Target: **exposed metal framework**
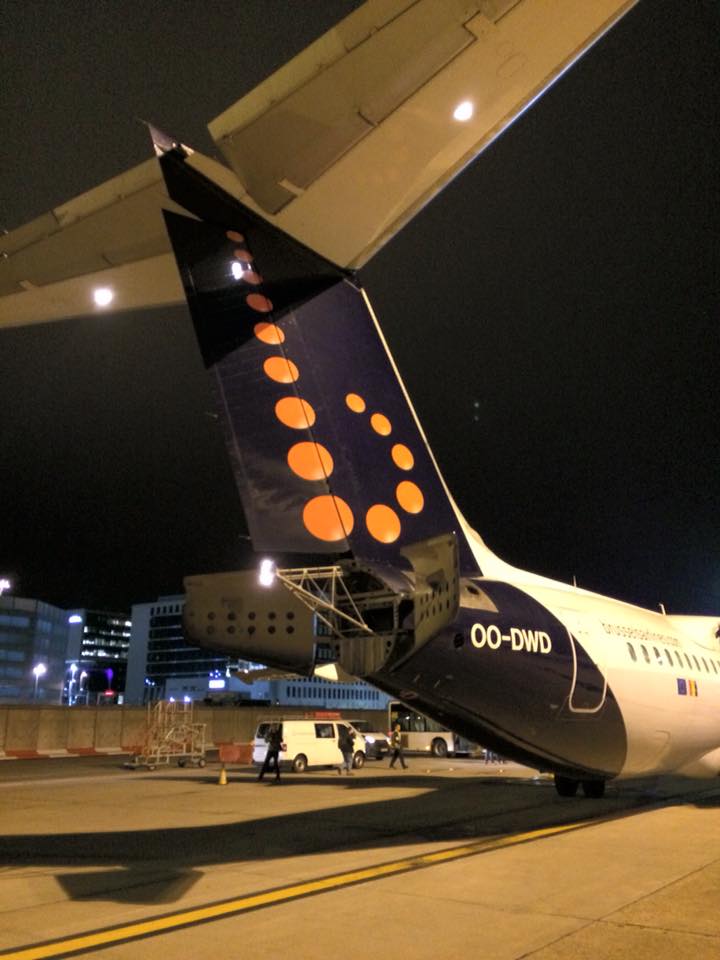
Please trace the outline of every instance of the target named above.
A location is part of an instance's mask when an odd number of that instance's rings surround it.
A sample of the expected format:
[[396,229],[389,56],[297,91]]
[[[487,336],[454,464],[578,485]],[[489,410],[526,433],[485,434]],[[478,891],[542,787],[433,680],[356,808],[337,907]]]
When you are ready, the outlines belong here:
[[340,565],[277,569],[275,573],[278,580],[297,598],[326,626],[333,636],[340,639],[364,634],[371,635],[376,632],[365,620],[362,612],[391,605],[396,611],[400,598],[394,592],[384,589],[355,593],[351,591],[345,580],[345,572]]

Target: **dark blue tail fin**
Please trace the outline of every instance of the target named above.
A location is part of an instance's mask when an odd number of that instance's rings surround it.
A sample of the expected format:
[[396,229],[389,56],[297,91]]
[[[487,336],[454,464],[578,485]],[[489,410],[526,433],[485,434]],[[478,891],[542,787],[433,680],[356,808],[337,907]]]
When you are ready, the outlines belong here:
[[339,555],[348,551],[364,559],[398,564],[403,547],[442,533],[458,533],[461,569],[473,570],[477,567],[454,509],[366,297],[356,279],[264,221],[187,164],[185,152],[174,146],[160,158],[170,197],[199,219],[166,213],[166,221],[205,363],[212,377],[232,464],[255,550]]

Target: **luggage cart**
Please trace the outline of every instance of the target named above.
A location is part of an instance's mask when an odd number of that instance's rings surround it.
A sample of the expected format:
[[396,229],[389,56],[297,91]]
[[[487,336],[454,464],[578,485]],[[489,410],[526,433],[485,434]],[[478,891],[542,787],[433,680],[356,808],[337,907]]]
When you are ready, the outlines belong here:
[[146,730],[141,752],[134,756],[126,765],[133,768],[144,767],[151,770],[160,765],[175,762],[181,767],[191,764],[204,768],[206,762],[206,723],[194,723],[194,707],[193,702],[159,701],[153,705],[148,705]]

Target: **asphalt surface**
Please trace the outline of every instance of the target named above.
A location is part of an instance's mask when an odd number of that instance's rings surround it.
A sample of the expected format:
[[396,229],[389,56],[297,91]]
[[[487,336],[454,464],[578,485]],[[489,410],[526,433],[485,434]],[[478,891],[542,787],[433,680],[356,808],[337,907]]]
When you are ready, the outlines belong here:
[[228,784],[219,785],[219,763],[197,768],[125,769],[122,756],[0,763],[0,951],[23,960],[98,952],[107,957],[165,956],[168,950],[181,957],[247,956],[302,958],[337,953],[347,959],[400,953],[422,958],[455,957],[470,950],[482,958],[561,960],[588,957],[717,960],[720,951],[720,786],[717,782],[610,783],[604,800],[558,798],[550,781],[515,765],[494,766],[471,760],[410,757],[408,771],[389,770],[386,763],[372,761],[351,778],[329,769],[283,776],[281,783],[258,782],[252,768],[228,767]]

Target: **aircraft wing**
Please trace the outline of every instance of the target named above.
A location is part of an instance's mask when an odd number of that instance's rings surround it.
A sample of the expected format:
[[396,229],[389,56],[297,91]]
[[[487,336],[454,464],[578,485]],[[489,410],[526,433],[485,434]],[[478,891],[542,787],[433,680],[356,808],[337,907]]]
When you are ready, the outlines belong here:
[[[341,267],[357,268],[364,263],[638,0],[411,0],[369,0],[211,123],[209,129],[232,169],[195,152],[189,162],[266,219]],[[93,289],[110,286],[116,296],[107,309],[132,309],[180,302],[183,298],[160,211],[175,208],[166,195],[156,160],[149,160],[0,238],[0,328],[93,313]]]
[[449,0],[370,0],[208,125],[212,136],[255,201],[274,223],[338,265],[357,269],[364,263],[570,66],[579,56],[634,5],[634,0]]
[[[153,157],[0,238],[0,328],[86,315],[103,310],[130,310],[182,302],[184,295],[167,236],[162,210],[181,210],[168,198],[159,165]],[[221,164],[196,152],[187,161],[234,195],[243,194],[233,173]],[[113,289],[113,303],[102,309],[94,303],[93,292],[102,287]]]

